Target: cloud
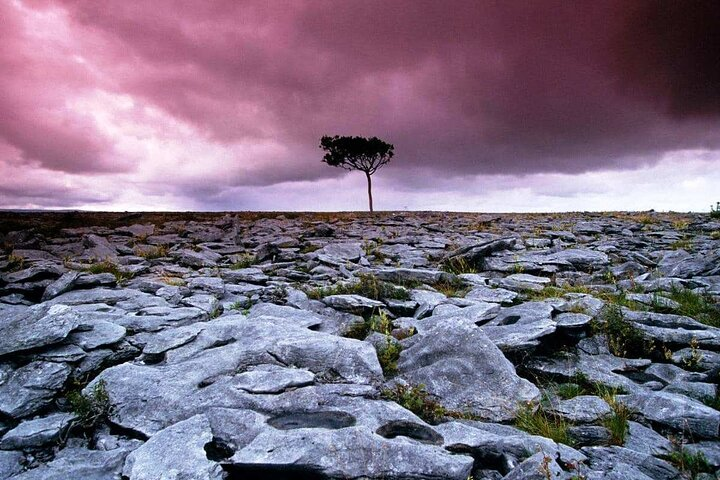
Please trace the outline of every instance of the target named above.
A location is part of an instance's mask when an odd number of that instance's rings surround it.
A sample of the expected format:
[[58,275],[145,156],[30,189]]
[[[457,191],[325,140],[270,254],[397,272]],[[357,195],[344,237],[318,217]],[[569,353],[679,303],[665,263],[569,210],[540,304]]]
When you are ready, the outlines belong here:
[[[706,0],[677,3],[647,0],[595,2],[501,2],[405,0],[302,1],[169,1],[11,0],[0,5],[3,27],[0,38],[0,137],[14,152],[0,161],[35,169],[128,182],[133,206],[152,197],[205,209],[224,204],[230,192],[262,192],[256,187],[316,185],[346,176],[322,164],[317,140],[324,134],[374,135],[396,144],[396,159],[379,174],[396,190],[412,192],[457,191],[457,185],[470,186],[478,175],[493,175],[491,183],[522,181],[545,174],[580,175],[592,172],[644,170],[656,165],[670,152],[694,150],[712,153],[720,148],[719,36],[720,5]],[[556,187],[554,198],[572,198],[572,191]],[[587,184],[593,193],[608,187]]]

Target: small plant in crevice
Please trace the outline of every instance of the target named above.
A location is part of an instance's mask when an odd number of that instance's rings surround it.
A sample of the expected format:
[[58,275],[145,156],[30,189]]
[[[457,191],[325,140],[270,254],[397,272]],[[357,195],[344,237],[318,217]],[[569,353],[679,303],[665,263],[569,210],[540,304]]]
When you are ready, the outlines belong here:
[[711,204],[710,209],[710,217],[713,219],[720,219],[720,202],[716,202],[716,204],[714,208]]
[[377,350],[377,357],[383,372],[386,377],[394,375],[397,371],[397,364],[403,347],[389,335],[386,335],[385,344]]
[[392,321],[386,311],[380,310],[377,314],[371,315],[368,319],[361,322],[356,322],[350,325],[343,336],[347,338],[351,338],[360,340],[364,340],[372,330],[387,336],[391,335],[394,327]]
[[258,262],[255,255],[247,253],[244,253],[236,257],[236,261],[231,265],[230,264],[230,269],[236,270],[250,267]]
[[151,246],[143,248],[135,247],[134,252],[137,256],[141,257],[147,260],[150,260],[160,258],[167,257],[168,253],[168,248],[164,245],[160,245],[156,246]]
[[516,427],[533,435],[537,435],[549,438],[556,442],[571,446],[573,443],[568,431],[569,425],[567,421],[560,417],[547,412],[542,405],[535,407],[531,402],[527,402],[520,405],[516,413],[515,425]]
[[686,356],[681,359],[681,363],[684,369],[692,371],[701,371],[701,363],[703,359],[703,355],[699,348],[699,343],[696,337],[692,337],[690,344],[690,353]]
[[450,410],[439,403],[435,397],[427,392],[425,385],[421,384],[417,385],[405,385],[397,384],[392,388],[386,389],[382,391],[382,398],[395,402],[414,413],[427,422],[435,425],[447,417],[459,419],[478,419],[473,413]]
[[629,321],[625,319],[621,308],[616,305],[611,305],[606,307],[602,315],[604,322],[600,326],[596,326],[595,329],[600,331],[606,335],[609,349],[614,356],[636,358],[651,355],[655,348],[655,346],[652,340],[647,340],[639,329]]
[[720,307],[714,303],[712,297],[706,294],[697,293],[690,289],[672,288],[669,295],[670,299],[681,305],[676,311],[678,314],[690,317],[701,323],[715,327],[720,327]]
[[66,397],[71,410],[76,416],[75,424],[86,430],[92,430],[109,418],[112,411],[112,406],[109,394],[108,394],[105,380],[98,380],[87,395],[78,390],[73,390],[68,393]]
[[132,273],[122,271],[119,265],[108,259],[89,265],[86,269],[86,272],[93,274],[110,273],[114,275],[118,283],[122,283],[129,280],[133,277]]
[[24,258],[21,256],[13,254],[9,254],[7,261],[8,262],[7,267],[7,271],[12,272],[22,270],[24,267]]
[[614,392],[609,392],[601,396],[611,408],[612,413],[602,421],[603,425],[610,433],[610,445],[622,446],[625,442],[626,437],[629,429],[629,421],[632,415],[632,411],[628,406],[617,400]]
[[345,294],[354,294],[375,300],[387,299],[410,300],[410,294],[405,288],[396,286],[389,282],[382,281],[371,275],[358,275],[358,280],[352,283],[340,283],[330,287],[317,288],[304,290],[310,299],[321,299],[327,296]]
[[447,297],[462,297],[469,291],[469,287],[460,279],[456,277],[442,280],[432,285],[433,288]]
[[700,473],[713,473],[713,469],[702,452],[698,451],[694,453],[691,452],[682,445],[676,445],[675,450],[666,456],[667,460],[682,472],[688,475],[693,480],[697,478]]
[[460,257],[454,257],[444,261],[441,265],[441,269],[446,272],[456,275],[465,274],[469,274],[478,273],[479,271],[477,267],[464,258]]

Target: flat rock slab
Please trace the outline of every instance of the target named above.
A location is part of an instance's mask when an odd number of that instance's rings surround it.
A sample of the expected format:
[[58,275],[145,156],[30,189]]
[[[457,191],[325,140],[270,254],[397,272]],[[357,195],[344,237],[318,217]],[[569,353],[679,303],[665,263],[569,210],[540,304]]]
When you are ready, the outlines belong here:
[[35,348],[47,346],[61,341],[67,337],[71,331],[77,328],[81,321],[80,315],[68,306],[62,305],[54,305],[52,306],[39,306],[26,309],[20,313],[9,318],[0,320],[0,356]]
[[435,326],[408,339],[398,362],[400,377],[415,385],[421,384],[447,408],[461,412],[468,412],[492,421],[510,420],[514,418],[516,409],[521,402],[534,402],[539,400],[540,392],[532,383],[517,376],[513,366],[480,328],[472,325],[447,321],[439,323]]

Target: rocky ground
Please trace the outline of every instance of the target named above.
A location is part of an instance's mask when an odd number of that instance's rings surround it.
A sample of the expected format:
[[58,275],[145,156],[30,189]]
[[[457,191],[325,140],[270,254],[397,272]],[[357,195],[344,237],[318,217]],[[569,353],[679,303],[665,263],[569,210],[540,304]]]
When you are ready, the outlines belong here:
[[646,479],[715,478],[720,465],[718,374],[720,370],[720,222],[702,214],[651,213],[508,215],[413,213],[366,215],[214,215],[179,217],[130,215],[4,214],[0,266],[0,479],[7,479],[442,479]]

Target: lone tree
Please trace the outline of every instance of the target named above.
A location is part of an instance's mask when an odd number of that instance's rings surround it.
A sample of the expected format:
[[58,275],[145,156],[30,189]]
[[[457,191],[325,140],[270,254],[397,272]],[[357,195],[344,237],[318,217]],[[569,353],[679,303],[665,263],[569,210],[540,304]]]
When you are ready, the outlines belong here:
[[326,152],[322,161],[332,166],[339,167],[349,170],[358,170],[365,173],[367,180],[368,188],[369,210],[373,213],[372,187],[371,176],[381,167],[387,164],[394,155],[394,146],[375,137],[369,138],[354,136],[322,136],[319,147]]

